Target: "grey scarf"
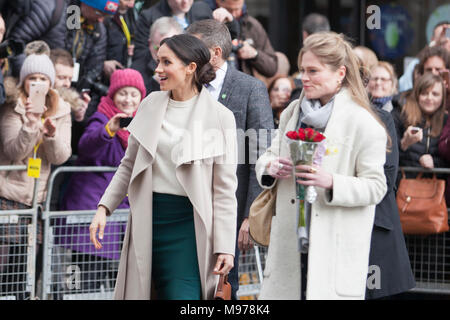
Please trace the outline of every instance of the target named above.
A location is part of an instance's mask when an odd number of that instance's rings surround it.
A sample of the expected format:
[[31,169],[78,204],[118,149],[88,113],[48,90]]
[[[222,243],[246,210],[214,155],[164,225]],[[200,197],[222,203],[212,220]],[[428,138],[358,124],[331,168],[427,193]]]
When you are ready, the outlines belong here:
[[334,103],[334,95],[328,103],[321,107],[320,100],[309,100],[304,96],[300,105],[301,110],[300,111],[298,127],[300,127],[301,123],[305,123],[307,125],[316,129],[325,129],[332,112]]

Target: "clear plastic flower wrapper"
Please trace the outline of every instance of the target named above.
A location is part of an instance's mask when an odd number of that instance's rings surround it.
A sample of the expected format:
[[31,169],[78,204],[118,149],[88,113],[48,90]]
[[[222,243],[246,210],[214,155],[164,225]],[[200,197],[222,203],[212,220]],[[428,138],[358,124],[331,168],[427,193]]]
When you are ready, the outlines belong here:
[[[295,166],[302,165],[317,167],[321,165],[323,158],[326,153],[326,142],[325,137],[321,133],[310,128],[304,129],[301,128],[297,131],[291,131],[286,134],[288,146],[289,146],[291,160],[294,166],[294,170],[293,175],[295,172]],[[306,209],[306,205],[305,201],[311,204],[315,202],[317,197],[317,193],[314,186],[307,186],[297,183],[297,179],[295,179],[295,186],[298,209],[297,222],[297,234],[298,232],[300,250],[304,251],[308,249],[301,249],[304,245],[301,239],[308,239],[308,223],[305,211]]]

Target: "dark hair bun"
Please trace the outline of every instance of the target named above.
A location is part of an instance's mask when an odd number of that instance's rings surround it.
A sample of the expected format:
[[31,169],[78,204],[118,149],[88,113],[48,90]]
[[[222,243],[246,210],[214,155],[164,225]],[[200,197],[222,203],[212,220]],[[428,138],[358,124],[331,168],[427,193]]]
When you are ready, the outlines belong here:
[[199,70],[198,69],[197,76],[198,82],[203,85],[209,83],[215,79],[216,75],[216,74],[212,65],[208,62]]

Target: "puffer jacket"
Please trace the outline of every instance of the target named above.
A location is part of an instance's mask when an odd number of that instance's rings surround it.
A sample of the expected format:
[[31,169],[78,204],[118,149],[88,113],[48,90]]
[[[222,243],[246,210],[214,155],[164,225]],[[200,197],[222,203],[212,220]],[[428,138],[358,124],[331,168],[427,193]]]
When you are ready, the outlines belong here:
[[[42,128],[32,132],[23,125],[26,118],[24,105],[18,97],[18,93],[17,89],[13,91],[7,89],[12,87],[6,84],[7,92],[7,100],[1,111],[0,120],[0,165],[27,165],[29,158],[33,157],[34,147],[42,140],[37,152],[37,158],[42,159],[40,176],[38,187],[38,203],[42,203],[45,199],[47,186],[47,182],[50,172],[51,164],[59,165],[65,162],[71,156],[71,123],[70,106],[58,96],[59,100],[58,108],[56,114],[50,117],[56,127],[56,132],[54,137],[50,138],[43,135]],[[10,172],[0,171],[0,197],[19,202],[31,206],[32,202],[34,183],[34,179],[27,176],[27,171],[12,171]],[[55,90],[50,89],[49,95],[58,95]]]
[[[25,45],[30,42],[36,40],[43,40],[52,48],[63,48],[64,46],[66,35],[66,14],[67,4],[65,0],[40,0],[31,2],[31,9],[28,15],[23,16],[14,26],[8,35],[8,39],[13,39],[21,42]],[[12,76],[18,76],[21,67],[25,58],[25,53],[9,58],[12,69]],[[62,7],[60,11],[55,12],[59,1]],[[53,14],[58,20],[52,24]]]
[[[129,59],[128,51],[127,40],[122,28],[120,20],[120,14],[116,12],[116,15],[106,18],[104,22],[105,27],[107,31],[107,53],[106,60],[115,60],[121,63],[125,67],[127,67],[128,57]],[[137,11],[133,8],[134,9],[128,9],[126,13],[123,16],[129,30],[131,37],[131,42],[134,43],[134,36],[136,25],[137,15],[138,15]]]
[[[80,64],[79,80],[83,78],[89,73],[91,73],[95,79],[99,80],[103,69],[103,63],[106,59],[107,37],[106,29],[103,23],[96,23],[93,31],[87,31],[82,27],[81,29],[85,38],[83,49],[79,56],[76,58],[76,62]],[[74,49],[76,34],[80,30],[74,29],[72,30],[67,30],[65,42],[65,49],[69,51],[74,56]],[[80,6],[80,1],[73,0],[70,4]]]

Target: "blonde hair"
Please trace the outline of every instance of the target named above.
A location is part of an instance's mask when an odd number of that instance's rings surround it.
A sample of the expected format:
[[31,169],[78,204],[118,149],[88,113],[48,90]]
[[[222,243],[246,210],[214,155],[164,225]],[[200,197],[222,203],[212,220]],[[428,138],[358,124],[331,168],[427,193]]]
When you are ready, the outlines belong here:
[[371,71],[371,74],[375,68],[378,67],[383,68],[388,72],[391,79],[393,88],[392,95],[394,95],[398,93],[398,79],[394,68],[393,65],[388,62],[384,61],[379,61],[377,64],[372,67],[370,71]]
[[444,123],[444,118],[446,102],[446,92],[445,85],[441,77],[428,72],[418,78],[417,82],[414,86],[413,91],[409,94],[401,112],[404,120],[405,127],[420,125],[423,120],[426,117],[419,104],[419,96],[425,91],[432,87],[437,83],[441,83],[442,93],[442,102],[440,106],[429,118],[429,119],[425,125],[426,127],[430,126],[431,128],[430,136],[434,137],[438,137],[441,133]]
[[300,68],[303,55],[310,50],[321,62],[335,71],[343,65],[346,69],[346,73],[341,86],[347,88],[353,101],[368,111],[384,128],[388,137],[388,148],[391,144],[391,140],[386,127],[372,108],[360,73],[360,61],[354,52],[350,43],[345,39],[343,34],[338,34],[334,32],[321,32],[311,35],[305,39],[303,46],[298,55],[298,67]]

